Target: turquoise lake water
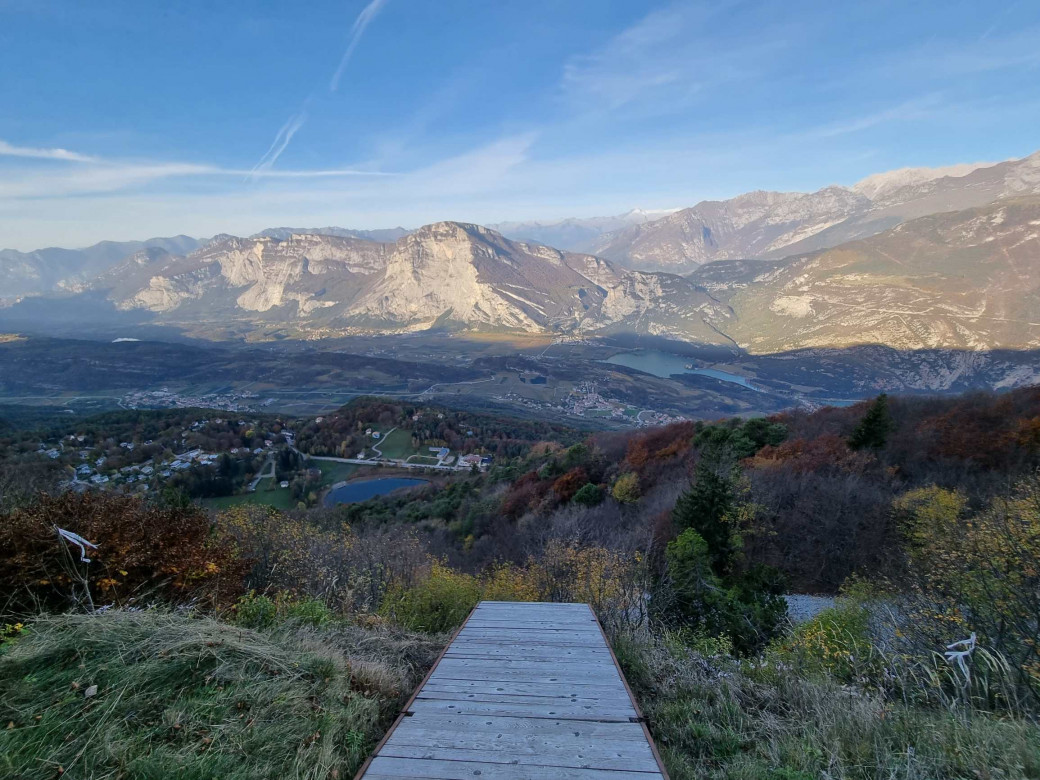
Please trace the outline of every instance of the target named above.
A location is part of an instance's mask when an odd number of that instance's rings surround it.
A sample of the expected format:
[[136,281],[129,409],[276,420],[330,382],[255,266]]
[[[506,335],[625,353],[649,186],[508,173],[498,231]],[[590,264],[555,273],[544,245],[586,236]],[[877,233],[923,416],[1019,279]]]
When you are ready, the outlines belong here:
[[750,383],[745,377],[713,368],[686,369],[686,365],[692,362],[690,358],[654,350],[639,350],[614,355],[603,362],[630,367],[657,376],[665,378],[678,374],[694,374],[709,377],[739,385],[750,390],[761,392],[761,390]]

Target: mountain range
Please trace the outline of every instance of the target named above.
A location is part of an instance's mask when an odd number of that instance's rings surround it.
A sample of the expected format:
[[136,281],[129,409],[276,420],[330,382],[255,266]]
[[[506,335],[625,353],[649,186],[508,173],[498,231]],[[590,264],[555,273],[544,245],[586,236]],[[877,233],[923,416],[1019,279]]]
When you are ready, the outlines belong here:
[[647,223],[633,225],[601,235],[581,249],[636,269],[688,272],[705,263],[721,260],[776,258],[820,250],[883,232],[907,220],[930,214],[978,207],[1005,197],[1040,193],[1040,151],[1026,158],[994,164],[982,164],[933,169],[905,169],[868,177],[850,188],[831,186],[812,193],[751,192],[726,201],[706,201]]
[[205,242],[183,235],[173,237],[121,242],[104,241],[84,249],[46,248],[28,252],[6,249],[0,251],[0,298],[46,293],[71,288],[90,279],[131,254],[147,248],[159,248],[172,253],[185,253],[193,251]]
[[[356,231],[339,228],[273,228],[247,238],[219,235],[205,241],[183,237],[117,244],[108,241],[77,253],[61,250],[0,254],[0,279],[7,294],[47,293],[100,298],[115,312],[134,312],[156,322],[202,327],[233,323],[243,328],[282,329],[298,337],[453,329],[572,334],[645,333],[694,343],[736,346],[758,353],[875,343],[906,349],[1040,348],[1040,155],[1019,160],[936,169],[908,169],[870,177],[851,187],[829,187],[814,193],[752,192],[727,201],[707,202],[659,217],[642,211],[600,220],[499,224],[500,229],[443,221],[414,230]],[[550,247],[536,238],[547,230],[593,251]],[[526,241],[505,236],[528,233]]]

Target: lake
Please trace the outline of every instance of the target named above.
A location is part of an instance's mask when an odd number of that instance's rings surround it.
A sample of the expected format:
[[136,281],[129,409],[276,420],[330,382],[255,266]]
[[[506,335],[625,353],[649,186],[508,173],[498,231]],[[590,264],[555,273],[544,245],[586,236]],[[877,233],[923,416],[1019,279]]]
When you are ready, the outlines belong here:
[[710,377],[722,381],[732,383],[757,392],[762,391],[750,383],[745,377],[713,368],[687,369],[686,365],[692,362],[690,358],[655,350],[638,350],[631,352],[618,353],[602,362],[630,367],[656,376],[666,378],[678,374],[693,374]]
[[428,480],[416,478],[396,477],[386,477],[348,482],[333,488],[327,495],[324,502],[326,506],[361,502],[377,496],[384,495],[396,490],[404,488],[414,488],[429,484]]

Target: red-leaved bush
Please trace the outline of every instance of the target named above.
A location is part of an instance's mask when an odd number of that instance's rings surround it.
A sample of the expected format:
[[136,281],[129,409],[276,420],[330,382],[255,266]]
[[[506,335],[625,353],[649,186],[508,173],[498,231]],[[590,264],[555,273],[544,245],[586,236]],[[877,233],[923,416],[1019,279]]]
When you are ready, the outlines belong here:
[[[57,609],[79,606],[126,605],[160,600],[177,604],[196,599],[217,607],[232,602],[243,591],[243,578],[247,565],[239,556],[233,539],[215,530],[206,514],[196,506],[164,506],[147,503],[137,498],[92,492],[80,494],[70,492],[55,496],[41,495],[30,504],[0,516],[0,612],[24,612],[42,607]],[[57,528],[75,533],[98,547],[85,551],[90,563],[82,562],[80,548],[58,535]]]

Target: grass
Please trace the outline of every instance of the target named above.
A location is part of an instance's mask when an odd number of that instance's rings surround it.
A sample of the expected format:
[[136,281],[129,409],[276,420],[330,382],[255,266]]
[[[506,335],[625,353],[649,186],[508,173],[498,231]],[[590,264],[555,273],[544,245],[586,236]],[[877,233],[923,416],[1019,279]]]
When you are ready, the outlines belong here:
[[280,778],[347,779],[355,772],[440,649],[437,641],[386,629],[371,631],[347,624],[318,629],[284,626],[275,632],[263,633],[235,627],[207,618],[160,612],[42,617],[23,638],[3,647],[0,662],[0,767],[1,777],[24,780],[59,776],[78,777],[215,779]]
[[982,714],[923,708],[890,701],[822,676],[809,677],[797,670],[742,666],[730,659],[707,658],[675,641],[621,639],[615,643],[616,653],[643,711],[672,779],[807,780],[824,777],[834,780],[951,780],[963,778],[999,778],[1021,780],[1040,777],[1040,726],[1023,720],[999,719]]
[[277,482],[269,478],[263,480],[259,483],[255,492],[250,492],[229,496],[225,496],[202,499],[201,503],[205,507],[217,510],[222,510],[237,506],[249,504],[268,505],[283,510],[295,509],[297,503],[293,500],[290,489],[277,487]]
[[[231,496],[225,496],[202,499],[201,503],[204,507],[219,511],[242,505],[268,505],[280,510],[289,510],[297,508],[289,489],[278,487],[278,483],[273,478],[265,478],[259,482],[255,492],[248,492]],[[354,464],[320,461],[311,461],[322,471],[322,479],[320,489],[326,488],[353,475],[360,467]]]
[[425,465],[437,465],[440,461],[436,458],[420,455],[415,455],[408,458],[406,462],[411,463]]
[[322,473],[322,477],[321,488],[328,487],[340,481],[344,481],[353,475],[360,467],[355,464],[342,463],[326,461],[310,461],[309,465],[313,465],[320,469]]
[[412,446],[411,437],[412,439],[411,431],[399,428],[394,430],[384,437],[378,442],[374,442],[384,456],[393,459],[402,459],[419,452]]

